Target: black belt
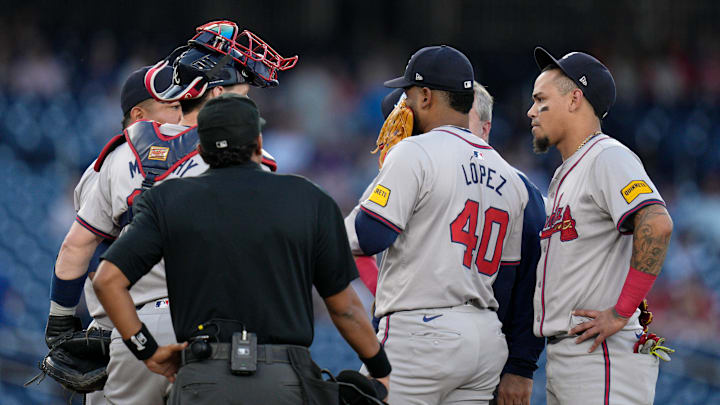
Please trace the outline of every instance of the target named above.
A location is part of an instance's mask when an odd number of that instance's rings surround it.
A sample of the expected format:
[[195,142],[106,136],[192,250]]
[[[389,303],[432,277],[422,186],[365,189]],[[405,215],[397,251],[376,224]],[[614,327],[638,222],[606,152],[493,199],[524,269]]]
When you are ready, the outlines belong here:
[[561,335],[548,336],[547,339],[548,344],[553,344],[558,342],[567,338],[576,337],[576,335],[560,334]]
[[[287,345],[275,345],[267,344],[257,346],[257,361],[269,363],[290,363],[290,359],[288,353],[288,348],[301,348],[309,353],[308,348],[303,346]],[[212,354],[208,357],[199,357],[194,354],[189,346],[183,350],[181,357],[182,365],[194,362],[206,360],[229,360],[231,349],[231,343],[210,343]]]

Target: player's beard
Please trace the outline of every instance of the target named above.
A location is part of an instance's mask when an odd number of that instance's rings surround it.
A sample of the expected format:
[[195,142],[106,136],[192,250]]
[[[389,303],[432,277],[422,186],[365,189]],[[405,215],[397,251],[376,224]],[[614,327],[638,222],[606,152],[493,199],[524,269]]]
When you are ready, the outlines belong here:
[[419,135],[423,133],[420,129],[420,124],[417,115],[413,114],[413,127],[412,131],[411,136]]
[[539,136],[533,138],[533,149],[534,153],[538,154],[542,154],[547,153],[550,147],[550,139],[546,136]]

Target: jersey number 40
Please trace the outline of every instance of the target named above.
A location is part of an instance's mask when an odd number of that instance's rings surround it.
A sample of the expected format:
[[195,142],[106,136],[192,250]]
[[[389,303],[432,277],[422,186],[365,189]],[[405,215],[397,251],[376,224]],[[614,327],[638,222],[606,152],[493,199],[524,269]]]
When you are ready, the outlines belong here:
[[[479,214],[479,203],[472,200],[467,200],[463,209],[457,217],[450,225],[451,241],[465,246],[463,258],[463,266],[470,269],[472,264],[473,253],[477,250],[475,262],[479,273],[492,277],[498,270],[502,254],[503,244],[509,221],[509,214],[505,211],[491,207],[486,210],[483,215],[484,221],[480,237],[476,235]],[[488,259],[491,239],[495,241],[491,255]],[[480,242],[478,247],[478,239]]]

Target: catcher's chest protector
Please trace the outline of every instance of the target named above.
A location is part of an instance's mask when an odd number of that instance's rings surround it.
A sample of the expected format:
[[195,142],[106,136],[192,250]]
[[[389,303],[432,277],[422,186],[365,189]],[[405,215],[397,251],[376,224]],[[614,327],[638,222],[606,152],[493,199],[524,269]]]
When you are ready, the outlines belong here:
[[185,163],[198,153],[197,146],[199,141],[197,127],[191,127],[175,136],[167,136],[161,133],[159,123],[152,121],[139,121],[129,127],[121,134],[112,139],[105,147],[96,161],[95,170],[99,171],[105,159],[110,152],[123,143],[127,142],[136,158],[137,168],[131,166],[131,170],[137,169],[143,177],[142,188],[134,191],[128,198],[128,211],[121,217],[121,225],[125,226],[132,218],[132,204],[135,198],[144,190],[151,188],[156,181],[160,181],[164,179],[176,170],[181,170]]

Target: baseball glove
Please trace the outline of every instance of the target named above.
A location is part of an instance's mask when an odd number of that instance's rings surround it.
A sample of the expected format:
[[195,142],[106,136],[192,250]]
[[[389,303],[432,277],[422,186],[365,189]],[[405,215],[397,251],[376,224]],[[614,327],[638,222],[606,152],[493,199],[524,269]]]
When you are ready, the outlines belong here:
[[404,98],[402,98],[388,116],[382,127],[376,142],[376,147],[371,153],[381,152],[378,161],[380,169],[388,152],[395,144],[412,135],[414,120],[414,116],[412,110],[407,106]]
[[98,329],[91,329],[82,331],[70,332],[54,340],[48,354],[38,364],[41,372],[25,384],[26,387],[38,379],[39,384],[47,374],[67,389],[79,393],[87,393],[102,390],[107,379],[106,367],[109,361],[109,348],[111,332]]

